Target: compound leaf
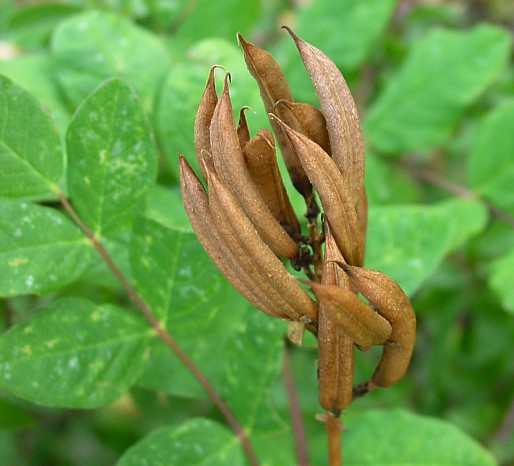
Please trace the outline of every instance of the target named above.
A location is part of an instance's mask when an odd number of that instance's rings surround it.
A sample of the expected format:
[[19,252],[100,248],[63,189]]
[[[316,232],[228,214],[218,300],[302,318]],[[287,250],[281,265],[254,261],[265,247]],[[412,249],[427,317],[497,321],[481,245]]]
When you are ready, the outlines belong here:
[[[371,0],[364,2],[357,0],[317,0],[308,4],[299,11],[298,24],[295,29],[302,39],[315,45],[325,53],[339,66],[345,71],[356,68],[366,56],[371,46],[378,38],[394,10],[396,0]],[[315,23],[316,27],[311,26]]]
[[56,184],[61,177],[64,166],[64,158],[59,137],[55,126],[51,118],[34,97],[7,78],[0,74],[0,196],[13,197],[44,195],[58,191]]
[[514,184],[514,130],[514,102],[511,101],[500,105],[481,122],[469,159],[468,172],[469,184],[478,192],[501,208],[510,209],[514,208],[514,192],[512,188]]
[[115,236],[128,229],[144,203],[149,186],[153,183],[156,172],[156,151],[150,127],[134,91],[121,79],[113,79],[107,81],[97,88],[83,103],[74,116],[67,133],[68,163],[68,183],[69,195],[79,215],[95,235]]
[[391,77],[386,88],[370,109],[365,121],[364,127],[367,141],[375,148],[389,154],[399,154],[409,150],[424,148],[442,141],[446,138],[462,114],[464,108],[476,99],[499,74],[507,62],[511,46],[511,37],[506,30],[488,25],[480,25],[466,31],[435,30],[413,45],[403,65],[396,75]]
[[455,199],[432,206],[411,205],[375,207],[370,210],[366,260],[367,267],[383,271],[398,281],[407,294],[413,294],[421,284],[438,266],[446,254],[460,246],[465,240],[477,233],[484,227],[487,220],[487,214],[482,204],[478,201]]
[[396,465],[443,466],[463,465],[468,466],[495,466],[495,460],[484,448],[456,427],[449,423],[438,419],[417,415],[401,410],[390,410],[386,411],[370,410],[348,419],[345,423],[348,429],[342,437],[345,462],[348,466],[356,466],[366,464],[372,464],[376,466]]
[[39,311],[30,319],[13,327],[0,337],[0,386],[17,396],[43,405],[57,407],[91,408],[101,406],[113,401],[126,391],[138,378],[148,357],[148,341],[151,335],[148,325],[138,316],[112,305],[101,305],[79,298],[64,298]]
[[246,464],[240,444],[232,433],[218,423],[211,420],[198,418],[189,420],[180,426],[166,427],[155,431],[126,451],[122,457],[115,466],[172,465],[207,466],[242,466]]
[[104,11],[90,11],[74,16],[60,23],[53,35],[52,48],[58,78],[74,110],[103,80],[114,77],[120,77],[126,80],[136,91],[142,100],[144,109],[148,112],[152,109],[157,91],[168,69],[170,60],[162,41],[146,30],[137,26],[123,17]]
[[6,199],[0,199],[0,296],[13,296],[31,293],[40,293],[62,287],[77,279],[85,269],[90,256],[91,246],[77,227],[72,223],[70,219],[55,209],[34,204]]

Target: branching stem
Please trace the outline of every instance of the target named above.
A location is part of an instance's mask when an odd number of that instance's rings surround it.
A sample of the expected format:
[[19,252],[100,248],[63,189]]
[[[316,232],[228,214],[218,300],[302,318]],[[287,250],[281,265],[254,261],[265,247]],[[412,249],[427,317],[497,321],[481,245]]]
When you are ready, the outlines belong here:
[[102,258],[113,274],[127,293],[130,299],[142,313],[154,330],[159,339],[165,343],[168,347],[178,358],[196,379],[206,392],[218,409],[240,441],[248,461],[251,466],[258,466],[259,462],[248,437],[246,433],[233,414],[228,406],[221,398],[216,390],[201,371],[174,340],[169,333],[154,316],[151,310],[140,295],[138,294],[113,260],[108,252],[99,240],[81,219],[63,193],[59,191],[58,196],[60,201],[66,211],[79,227],[90,241],[95,249]]

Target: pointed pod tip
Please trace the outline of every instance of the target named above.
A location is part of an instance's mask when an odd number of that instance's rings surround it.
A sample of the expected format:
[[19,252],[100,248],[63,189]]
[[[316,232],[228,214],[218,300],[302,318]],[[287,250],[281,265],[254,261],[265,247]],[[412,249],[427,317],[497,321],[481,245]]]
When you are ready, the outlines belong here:
[[240,110],[239,114],[240,120],[244,118],[245,118],[245,111],[248,110],[252,112],[253,114],[257,114],[257,113],[252,107],[245,105],[241,107]]
[[279,125],[284,125],[284,124],[276,114],[270,112],[269,111],[268,116],[271,120],[275,120]]
[[299,38],[299,37],[290,27],[286,25],[282,25],[281,28],[286,30],[293,39],[296,42]]
[[231,83],[231,74],[227,72],[225,74],[222,91],[221,90],[220,100],[217,106],[219,106],[222,101],[226,101],[230,102],[229,84]]
[[280,99],[276,101],[273,106],[273,110],[275,111],[278,106],[281,105],[286,106],[284,107],[289,108],[290,101],[286,99]]
[[336,264],[342,269],[349,275],[353,275],[353,269],[354,267],[347,264],[343,261],[335,260],[331,261],[328,262],[332,262]]
[[224,66],[219,64],[214,64],[216,65],[212,65],[209,72],[209,79],[212,79],[215,71],[216,69],[220,69],[224,72],[227,73],[227,72]]
[[240,32],[237,32],[236,35],[237,40],[239,45],[244,48],[248,43],[243,37]]
[[294,135],[300,134],[291,128],[283,121],[276,115],[272,113],[268,113],[268,118],[269,116],[270,120],[275,120],[284,132],[288,138],[290,138]]
[[178,153],[179,175],[180,173],[181,177],[183,173],[185,170],[190,170],[191,168],[185,156],[180,153]]

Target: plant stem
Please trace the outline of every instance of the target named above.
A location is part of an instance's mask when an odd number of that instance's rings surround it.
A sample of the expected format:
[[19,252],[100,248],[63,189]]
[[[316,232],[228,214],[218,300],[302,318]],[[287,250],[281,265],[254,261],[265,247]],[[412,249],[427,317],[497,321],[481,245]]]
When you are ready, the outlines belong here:
[[407,165],[408,170],[417,178],[428,182],[448,192],[465,199],[475,199],[481,201],[488,209],[491,215],[507,223],[510,227],[514,228],[514,217],[508,213],[494,205],[494,204],[484,199],[477,193],[465,187],[444,178],[432,171],[409,162]]
[[328,466],[342,466],[341,438],[340,437],[341,426],[339,418],[334,417],[334,416],[327,412],[325,416],[325,422],[327,438],[328,448]]
[[308,466],[309,462],[308,459],[307,444],[306,437],[302,420],[300,406],[294,381],[288,347],[285,344],[284,351],[284,358],[282,375],[287,396],[290,411],[294,437],[297,462],[298,466]]
[[201,371],[180,347],[167,331],[156,318],[144,300],[136,291],[113,260],[108,252],[100,241],[80,218],[68,200],[61,192],[57,192],[59,199],[65,210],[76,223],[90,241],[95,249],[102,258],[113,274],[127,293],[130,299],[142,313],[154,330],[156,334],[178,358],[196,379],[206,392],[218,409],[240,441],[248,461],[251,466],[258,466],[259,462],[248,437],[246,433],[233,414],[228,406],[221,398],[215,389]]

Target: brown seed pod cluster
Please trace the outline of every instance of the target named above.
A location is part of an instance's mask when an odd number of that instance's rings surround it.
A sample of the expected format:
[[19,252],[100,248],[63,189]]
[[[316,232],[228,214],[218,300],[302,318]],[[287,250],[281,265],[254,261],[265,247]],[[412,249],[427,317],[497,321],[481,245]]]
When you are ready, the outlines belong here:
[[[352,399],[378,386],[388,386],[398,381],[407,371],[415,340],[415,316],[408,298],[396,282],[384,274],[363,268],[367,221],[367,202],[364,184],[364,143],[356,107],[345,80],[333,62],[322,52],[286,28],[293,40],[314,86],[321,110],[309,104],[295,101],[281,68],[270,54],[238,35],[248,69],[257,82],[272,130],[262,129],[251,136],[243,107],[236,127],[229,91],[230,75],[226,72],[221,93],[217,93],[215,82],[215,66],[211,69],[195,117],[194,140],[196,156],[206,187],[193,171],[185,157],[179,156],[180,182],[185,209],[198,239],[219,270],[248,301],[268,315],[289,321],[289,338],[300,344],[305,327],[318,338],[319,358],[318,372],[320,405],[332,416],[337,416]],[[353,387],[354,348],[364,351],[375,345],[382,345],[382,354],[375,370],[368,381]],[[293,185],[305,200],[307,224],[304,232],[287,193],[277,161],[275,141],[280,150]],[[308,281],[291,275],[283,264],[288,259],[293,268],[306,274]]]

